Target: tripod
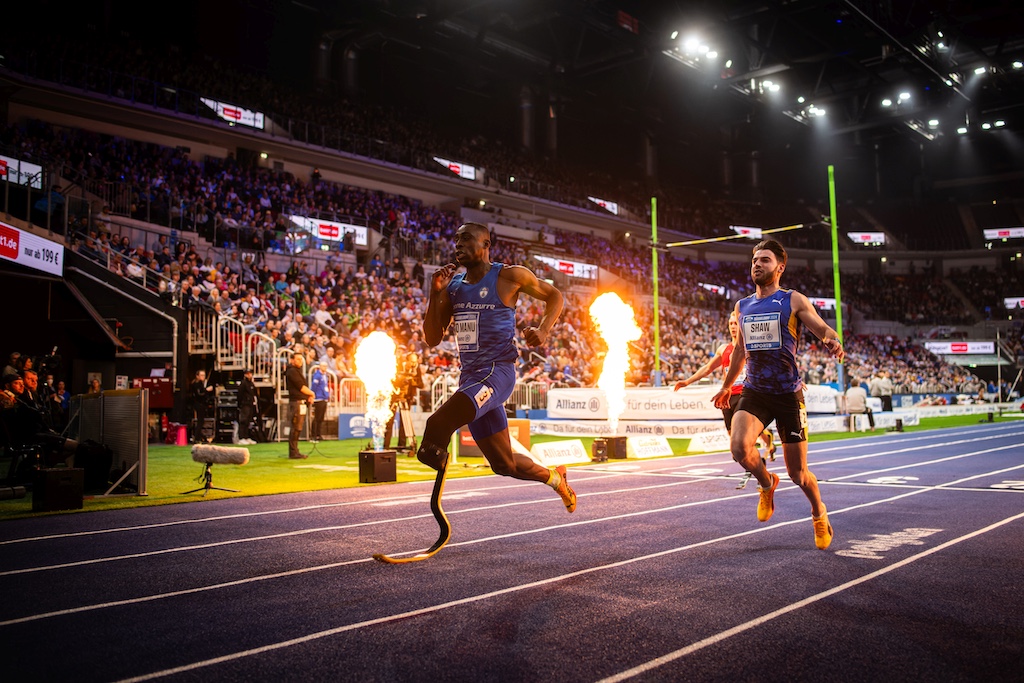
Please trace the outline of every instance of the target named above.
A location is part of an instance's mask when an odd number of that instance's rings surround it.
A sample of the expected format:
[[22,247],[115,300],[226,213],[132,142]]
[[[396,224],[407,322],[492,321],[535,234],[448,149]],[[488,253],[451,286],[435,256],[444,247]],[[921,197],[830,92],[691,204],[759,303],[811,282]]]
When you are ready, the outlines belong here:
[[184,495],[194,493],[199,491],[203,491],[203,497],[206,497],[210,490],[218,490],[230,492],[239,492],[239,490],[212,486],[212,463],[206,462],[204,472],[197,478],[197,482],[204,483],[204,486],[188,491],[181,493]]

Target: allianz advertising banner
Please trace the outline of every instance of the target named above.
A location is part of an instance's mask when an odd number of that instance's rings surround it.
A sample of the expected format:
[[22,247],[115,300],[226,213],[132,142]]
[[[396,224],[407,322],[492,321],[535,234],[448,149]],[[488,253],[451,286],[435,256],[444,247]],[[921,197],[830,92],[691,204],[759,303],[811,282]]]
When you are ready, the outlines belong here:
[[[712,399],[720,385],[714,384],[687,387],[675,392],[671,386],[660,387],[626,388],[626,411],[619,416],[619,420],[662,420],[721,419],[721,411],[713,406]],[[554,388],[549,390],[547,412],[549,418],[558,419],[608,420],[607,402],[603,390],[596,388]],[[822,413],[835,414],[837,407],[836,400],[837,390],[830,386],[809,385],[804,391],[805,403],[808,413]]]

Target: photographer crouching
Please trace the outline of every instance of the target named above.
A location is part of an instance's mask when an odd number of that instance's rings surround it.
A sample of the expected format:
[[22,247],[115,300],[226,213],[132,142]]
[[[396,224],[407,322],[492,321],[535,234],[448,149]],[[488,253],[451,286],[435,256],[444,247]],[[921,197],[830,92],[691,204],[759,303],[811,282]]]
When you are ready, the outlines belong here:
[[420,389],[424,387],[420,362],[418,354],[414,352],[409,352],[404,356],[398,368],[394,384],[396,389],[391,402],[391,416],[385,429],[384,440],[384,449],[390,448],[391,437],[396,416],[399,420],[399,432],[397,450],[414,450],[416,446],[409,444],[409,438],[415,436],[412,432],[412,424],[406,425],[406,421],[401,418],[401,411],[410,409],[417,401]]

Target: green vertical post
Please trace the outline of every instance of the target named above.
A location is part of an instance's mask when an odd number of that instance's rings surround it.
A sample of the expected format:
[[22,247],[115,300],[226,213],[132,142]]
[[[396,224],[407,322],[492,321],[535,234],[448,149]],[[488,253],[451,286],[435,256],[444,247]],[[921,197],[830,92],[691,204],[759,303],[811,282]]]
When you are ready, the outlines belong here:
[[[841,286],[840,281],[839,258],[836,197],[834,171],[834,165],[828,165],[828,172],[830,212],[833,268],[834,294],[836,302],[836,331],[840,340],[844,340],[843,332]],[[844,379],[843,364],[839,363],[838,370],[839,390],[843,391],[845,386]]]
[[654,359],[654,371],[653,382],[654,386],[662,386],[662,378],[660,368],[660,346],[659,323],[658,251],[657,224],[657,204],[656,197],[651,197],[652,241],[652,265],[653,295],[653,337]]

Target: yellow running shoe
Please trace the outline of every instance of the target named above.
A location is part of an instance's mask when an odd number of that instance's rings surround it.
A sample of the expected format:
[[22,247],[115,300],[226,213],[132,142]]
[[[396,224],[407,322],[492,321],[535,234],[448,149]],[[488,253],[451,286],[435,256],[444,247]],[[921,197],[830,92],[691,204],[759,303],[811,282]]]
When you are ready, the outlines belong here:
[[765,456],[771,461],[775,461],[776,447],[774,441],[772,432],[766,429],[763,433],[763,436],[765,440],[766,447]]
[[820,518],[814,518],[812,515],[812,520],[814,529],[815,543],[818,548],[824,550],[828,548],[833,538],[833,529],[828,520],[827,512]]
[[568,512],[571,513],[576,509],[577,496],[573,489],[568,485],[567,478],[567,469],[563,464],[555,468],[560,477],[560,483],[555,490],[562,499]]
[[760,493],[757,511],[757,516],[759,521],[764,522],[769,520],[773,514],[774,510],[774,492],[780,481],[778,476],[769,472],[769,474],[772,479],[772,485],[767,489],[763,488],[759,486],[758,489]]

